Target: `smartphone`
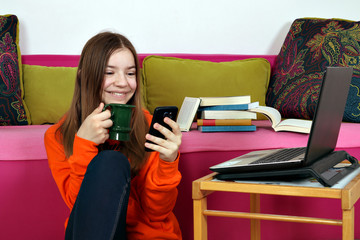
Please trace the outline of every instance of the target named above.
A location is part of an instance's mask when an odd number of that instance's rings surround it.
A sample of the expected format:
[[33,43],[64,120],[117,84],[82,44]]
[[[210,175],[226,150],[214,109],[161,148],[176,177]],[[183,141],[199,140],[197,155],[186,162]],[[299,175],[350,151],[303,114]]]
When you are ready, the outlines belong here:
[[[172,130],[170,126],[168,124],[164,123],[164,117],[168,117],[174,121],[176,121],[177,114],[179,109],[175,106],[161,106],[163,107],[159,107],[155,108],[152,120],[149,131],[149,135],[150,134],[157,137],[165,139],[164,135],[159,132],[158,130],[154,129],[153,124],[158,123],[163,126],[170,130]],[[149,152],[153,151],[154,150],[145,147],[145,150]],[[151,141],[147,140],[147,142],[153,143]]]

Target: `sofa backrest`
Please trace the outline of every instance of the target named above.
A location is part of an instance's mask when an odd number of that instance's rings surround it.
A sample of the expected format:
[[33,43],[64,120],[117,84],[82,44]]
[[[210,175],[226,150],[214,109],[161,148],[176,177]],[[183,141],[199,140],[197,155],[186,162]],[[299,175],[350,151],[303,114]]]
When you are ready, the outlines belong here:
[[[267,59],[272,67],[273,68],[275,61],[276,55],[245,55],[237,54],[239,55],[233,54],[185,54],[187,53],[181,54],[138,54],[140,63],[142,63],[145,57],[152,55],[190,59],[207,61],[218,62],[224,62],[228,61],[241,60],[251,58],[263,58]],[[34,65],[49,66],[57,66],[72,67],[76,67],[80,58],[80,55],[22,55],[22,64]]]
[[[152,113],[156,106],[175,105],[180,109],[184,96],[195,97],[245,95],[251,95],[253,101],[259,101],[261,105],[265,105],[265,97],[270,77],[270,72],[275,62],[276,55],[242,55],[220,54],[138,54],[142,69],[142,76],[140,88],[142,93],[144,107]],[[56,122],[67,110],[71,102],[75,78],[76,70],[80,57],[79,55],[22,55],[24,91],[24,100],[29,109],[31,121],[34,125]]]

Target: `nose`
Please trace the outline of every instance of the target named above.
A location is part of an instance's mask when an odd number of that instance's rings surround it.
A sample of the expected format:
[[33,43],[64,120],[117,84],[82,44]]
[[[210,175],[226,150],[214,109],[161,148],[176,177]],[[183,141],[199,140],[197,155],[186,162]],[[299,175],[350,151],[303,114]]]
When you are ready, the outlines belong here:
[[123,74],[117,74],[116,78],[115,79],[114,84],[118,86],[126,86],[128,84],[127,81],[126,76]]

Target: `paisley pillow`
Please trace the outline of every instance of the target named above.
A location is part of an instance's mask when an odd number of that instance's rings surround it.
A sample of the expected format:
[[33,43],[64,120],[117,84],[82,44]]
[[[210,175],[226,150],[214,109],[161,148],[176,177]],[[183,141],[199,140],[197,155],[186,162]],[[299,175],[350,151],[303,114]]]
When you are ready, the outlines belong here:
[[279,110],[284,118],[295,118],[312,119],[316,106],[320,87],[325,70],[327,66],[352,66],[354,70],[353,78],[351,83],[344,115],[344,121],[355,122],[360,122],[360,22],[356,22],[337,19],[316,19],[305,18],[301,19],[297,19],[293,22],[278,56],[275,65],[267,92],[266,100],[266,104]]
[[19,47],[19,29],[18,20],[15,15],[4,15],[0,17],[0,125],[25,125],[29,124],[27,116],[27,109],[23,101],[23,92],[21,80],[21,58]]

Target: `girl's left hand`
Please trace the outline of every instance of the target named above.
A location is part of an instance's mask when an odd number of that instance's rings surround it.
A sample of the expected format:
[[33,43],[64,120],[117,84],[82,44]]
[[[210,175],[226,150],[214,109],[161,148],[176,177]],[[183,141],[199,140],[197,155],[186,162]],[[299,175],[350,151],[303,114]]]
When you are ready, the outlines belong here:
[[146,147],[151,149],[160,153],[160,158],[165,161],[172,162],[176,160],[181,143],[182,135],[179,125],[174,121],[167,117],[165,117],[164,122],[172,128],[172,132],[168,129],[157,123],[154,124],[154,128],[164,135],[166,139],[159,138],[149,134],[146,134],[146,139],[156,144],[146,142],[145,145]]

